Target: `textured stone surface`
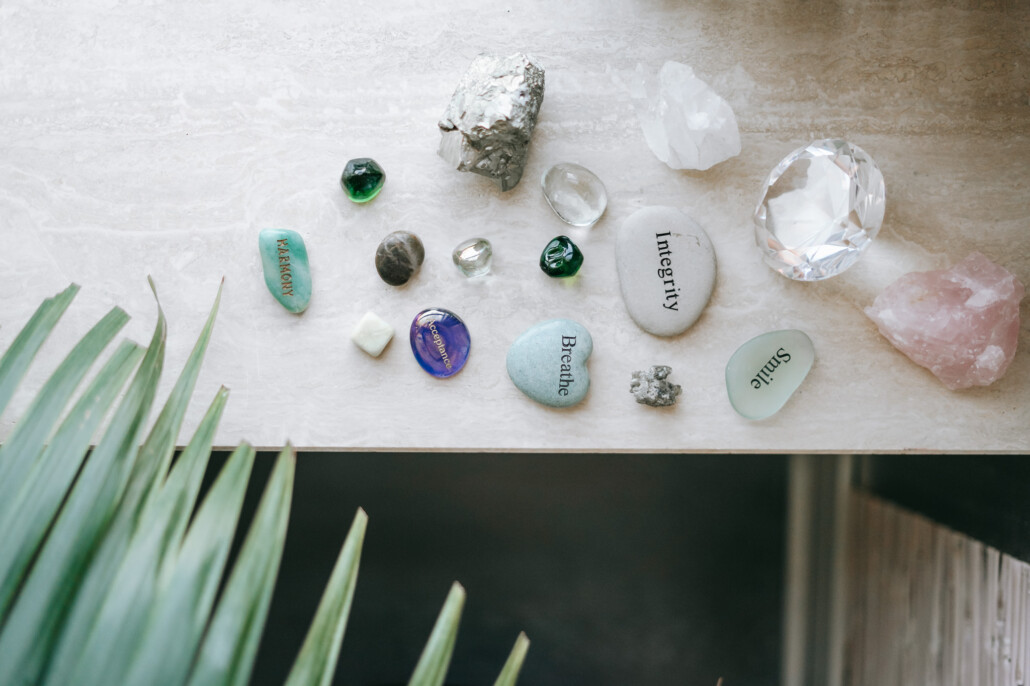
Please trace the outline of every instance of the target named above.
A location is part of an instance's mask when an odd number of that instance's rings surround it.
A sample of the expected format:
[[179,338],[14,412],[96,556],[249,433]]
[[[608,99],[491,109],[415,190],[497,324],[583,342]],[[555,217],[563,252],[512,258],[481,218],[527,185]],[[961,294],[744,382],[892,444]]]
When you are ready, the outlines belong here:
[[1015,276],[980,253],[975,252],[949,269],[906,274],[881,292],[865,313],[877,324],[881,333],[896,347],[916,363],[928,369],[951,390],[992,384],[1004,375],[1015,355],[1020,331],[1019,305],[1025,293],[1024,286]]
[[[133,316],[124,334],[137,342],[150,340],[156,309],[145,276],[153,274],[169,324],[166,369],[157,398],[166,398],[225,277],[216,327],[180,440],[187,441],[221,383],[233,389],[215,443],[353,449],[726,451],[1030,451],[1023,407],[1030,407],[1030,299],[1021,305],[1020,345],[1005,377],[990,386],[955,394],[891,347],[862,312],[888,284],[905,273],[947,267],[977,249],[1028,283],[1026,187],[1030,187],[1030,119],[1027,107],[1027,3],[863,2],[655,2],[579,0],[493,4],[479,2],[366,4],[198,2],[117,5],[85,0],[73,4],[9,3],[0,12],[0,272],[18,287],[0,290],[0,348],[6,348],[40,301],[76,281],[83,288],[0,420],[1,439],[75,339],[117,304]],[[750,217],[762,180],[785,153],[820,136],[846,134],[876,159],[889,184],[890,202],[881,233],[860,262],[838,278],[809,284],[790,281],[766,268],[755,248]],[[471,59],[499,42],[537,56],[547,68],[548,90],[533,137],[525,183],[506,193],[482,178],[452,171],[436,154],[438,117]],[[719,257],[719,281],[705,313],[682,339],[642,334],[621,305],[613,246],[617,227],[638,208],[655,204],[678,206],[705,228]],[[694,67],[733,106],[743,139],[742,154],[703,173],[675,172],[656,160],[643,138],[629,96],[612,81],[609,68],[658,67],[671,56]],[[524,398],[504,372],[507,347],[530,324],[553,316],[582,321],[594,336],[590,398],[573,413],[554,413]],[[800,396],[761,424],[744,421],[724,400],[724,367],[730,353],[751,335],[787,327],[812,334],[820,353]],[[461,373],[444,384],[420,371],[404,345],[391,344],[375,364],[345,336],[369,308],[400,329],[422,307],[436,302],[459,312],[474,332],[476,349]],[[552,281],[539,272],[535,261],[547,240],[562,231],[535,182],[558,160],[576,160],[605,180],[610,204],[599,224],[575,239],[589,260],[575,280]],[[307,242],[316,293],[304,316],[290,316],[273,302],[263,282],[256,233],[274,226],[298,229]],[[371,257],[384,235],[401,228],[420,234],[429,253],[417,278],[406,288],[390,289],[375,275]],[[685,390],[673,412],[637,411],[625,388],[631,373],[659,361],[671,365]],[[348,201],[337,183],[343,162],[370,153],[390,175],[384,196],[361,206]],[[492,278],[466,281],[450,263],[449,250],[473,234],[491,240],[495,254]],[[841,408],[863,408],[863,422],[841,426]],[[441,404],[464,421],[439,422]],[[404,393],[384,393],[384,384],[397,382]],[[476,16],[474,33],[461,21]]]
[[544,95],[544,69],[526,54],[517,53],[505,57],[483,54],[475,58],[461,79],[439,124],[442,135],[437,153],[460,171],[470,171],[499,181],[502,191],[513,189],[522,177],[528,156],[530,141]]
[[567,319],[555,319],[538,323],[524,332],[511,344],[506,359],[506,366],[509,377],[516,387],[527,396],[544,405],[560,408],[570,407],[584,401],[590,386],[590,378],[587,363],[593,350],[592,338],[586,328],[577,322]]
[[424,260],[425,254],[424,247],[420,239],[415,234],[405,231],[397,231],[389,234],[380,242],[375,255],[375,266],[380,277],[387,283],[393,286],[404,285],[418,272]]
[[682,387],[667,380],[672,371],[671,367],[663,365],[651,366],[646,371],[633,371],[631,380],[630,391],[638,403],[656,407],[673,406],[682,391]]
[[668,60],[656,74],[649,73],[641,64],[634,71],[623,74],[624,83],[632,98],[646,141],[655,155],[673,169],[705,170],[741,153],[741,141],[735,116],[731,106],[703,80],[698,77],[690,66]]
[[615,258],[620,288],[627,311],[640,328],[657,336],[674,336],[684,332],[698,319],[712,295],[716,276],[716,262],[714,249],[706,232],[696,222],[679,210],[669,207],[649,207],[637,211],[625,220],[617,233],[615,243]]

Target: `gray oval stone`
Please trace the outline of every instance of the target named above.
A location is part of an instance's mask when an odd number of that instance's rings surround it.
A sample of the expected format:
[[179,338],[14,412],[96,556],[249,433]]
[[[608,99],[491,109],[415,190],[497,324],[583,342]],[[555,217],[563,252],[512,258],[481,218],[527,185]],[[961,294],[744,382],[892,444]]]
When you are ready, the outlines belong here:
[[616,235],[615,257],[622,296],[631,317],[643,330],[658,336],[675,336],[688,329],[698,318],[711,297],[716,277],[716,261],[713,247],[706,232],[688,216],[675,208],[656,206],[641,209],[626,219]]
[[403,285],[417,273],[423,263],[425,254],[423,244],[416,235],[405,231],[397,231],[387,235],[378,246],[375,258],[376,269],[382,279],[387,283],[394,286]]
[[510,347],[506,362],[508,374],[514,384],[531,399],[548,406],[562,408],[577,404],[585,398],[590,384],[587,361],[592,352],[592,339],[585,327],[575,321],[567,319],[553,319],[536,324],[519,336]]

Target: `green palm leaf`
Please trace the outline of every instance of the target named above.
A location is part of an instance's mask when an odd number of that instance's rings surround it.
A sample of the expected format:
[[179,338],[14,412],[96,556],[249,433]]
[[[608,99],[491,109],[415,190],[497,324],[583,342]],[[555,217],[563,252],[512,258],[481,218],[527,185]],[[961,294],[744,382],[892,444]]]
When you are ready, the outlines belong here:
[[280,454],[267,484],[253,521],[206,635],[188,686],[244,686],[249,680],[278,572],[286,534],[295,466],[295,454],[288,445]]
[[[88,639],[96,618],[138,525],[145,503],[157,491],[152,487],[163,479],[184,416],[208,345],[219,305],[222,290],[220,286],[206,323],[162,411],[143,445],[115,517],[87,569],[80,590],[75,596],[55,651],[55,663],[60,666],[61,675],[77,659],[82,646]],[[51,681],[50,683],[62,684],[67,682]]]
[[454,581],[413,674],[408,682],[408,686],[442,686],[446,677],[455,644],[466,594],[464,589],[458,582]]
[[69,616],[61,640],[55,650],[45,683],[56,685],[74,683],[81,685],[119,683],[128,667],[125,655],[131,656],[145,629],[158,590],[157,585],[162,567],[178,555],[184,530],[194,507],[208,460],[214,435],[228,396],[227,390],[223,388],[217,394],[189,444],[182,453],[160,494],[145,513],[107,592],[95,611],[88,615],[84,610],[93,604],[78,604]]
[[351,606],[357,579],[359,562],[368,518],[364,510],[359,509],[335,564],[328,584],[320,601],[314,620],[286,682],[286,686],[327,686],[331,683]]
[[495,681],[494,686],[515,686],[521,669],[528,651],[530,642],[525,633],[521,632],[518,636],[511,652],[497,680]]
[[[289,445],[280,454],[240,553],[212,618],[216,593],[226,565],[255,453],[246,443],[233,453],[195,514],[194,509],[228,391],[220,389],[186,448],[172,466],[176,442],[210,337],[222,289],[178,381],[149,433],[140,445],[163,363],[167,324],[159,306],[154,334],[146,351],[129,342],[122,343],[64,415],[89,370],[128,319],[121,310],[112,310],[78,343],[50,377],[0,450],[0,627],[0,685],[103,686],[122,683],[203,686],[244,686],[250,677],[283,552],[296,459]],[[327,686],[332,681],[355,590],[368,516],[359,508],[287,682],[288,686]],[[0,413],[5,408],[31,362],[78,290],[75,285],[42,304],[0,360]],[[465,598],[464,588],[454,583],[412,677],[411,686],[442,686],[450,663]],[[528,640],[521,633],[495,686],[513,686],[526,655]],[[135,368],[135,373],[95,449],[86,457],[89,444]]]
[[129,342],[123,342],[74,407],[45,451],[35,463],[15,494],[0,501],[5,508],[0,514],[0,531],[4,532],[3,544],[0,548],[0,618],[4,615],[30,561],[52,521],[85,456],[90,441],[102,419],[142,355],[142,349]]
[[[30,575],[25,582],[0,631],[0,684],[34,684],[43,669],[57,632],[86,569],[117,508],[132,466],[136,443],[154,397],[164,356],[166,323],[159,307],[158,321],[149,347],[105,434],[86,462],[40,552]],[[55,398],[54,402],[64,402],[65,398]]]
[[80,288],[73,284],[57,295],[44,301],[23,328],[0,360],[0,414],[5,409],[34,357]]
[[[245,444],[235,451],[222,470],[200,507],[187,533],[177,557],[162,569],[146,629],[130,661],[131,665],[124,683],[137,684],[178,684],[185,681],[208,620],[229,551],[255,455],[253,448]],[[106,683],[123,683],[116,679]]]
[[24,416],[0,450],[0,503],[11,503],[39,455],[72,394],[103,350],[129,319],[123,311],[117,308],[110,311],[75,347],[61,363],[41,389]]

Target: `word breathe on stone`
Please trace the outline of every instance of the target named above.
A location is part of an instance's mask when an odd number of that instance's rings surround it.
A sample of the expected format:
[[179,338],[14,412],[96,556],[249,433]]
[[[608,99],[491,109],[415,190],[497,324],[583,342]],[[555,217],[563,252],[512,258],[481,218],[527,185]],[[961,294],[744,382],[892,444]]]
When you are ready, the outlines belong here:
[[557,391],[558,395],[564,397],[569,395],[569,386],[575,382],[572,370],[572,350],[576,345],[576,336],[568,336],[562,335],[561,339],[562,351],[558,387]]
[[905,274],[881,292],[866,313],[890,342],[913,361],[931,371],[947,388],[954,390],[980,385],[989,385],[1003,376],[1015,356],[1020,330],[1019,304],[1025,293],[1024,285],[1011,273],[979,253],[975,252],[949,269]]
[[461,242],[452,252],[452,260],[461,273],[468,278],[474,278],[486,275],[490,272],[492,260],[492,248],[490,242],[483,238],[474,238]]
[[572,406],[580,402],[586,397],[590,382],[586,364],[592,352],[592,340],[588,331],[579,323],[566,319],[555,319],[536,324],[518,337],[509,349],[506,362],[508,374],[515,386],[531,399],[547,406],[561,408]]
[[471,347],[470,334],[464,322],[454,313],[441,308],[431,308],[419,312],[412,321],[410,332],[410,339],[412,351],[419,364],[427,373],[440,378],[446,378],[458,373],[466,363]]
[[648,207],[638,211],[626,219],[616,236],[615,253],[621,292],[630,316],[644,330],[657,336],[672,336],[680,334],[694,324],[710,299],[715,284],[716,268],[714,249],[705,231],[686,215],[676,209],[668,207]]
[[725,370],[727,393],[731,404],[738,413],[749,419],[764,419],[779,411],[805,379],[814,361],[814,348],[808,336],[799,330],[781,330],[760,335],[744,343],[730,358]]
[[545,198],[552,209],[561,220],[574,226],[589,226],[597,222],[604,213],[607,203],[606,189],[600,179],[589,170],[580,165],[566,162],[557,164],[546,171],[541,178],[541,185]]
[[405,231],[396,231],[387,235],[378,246],[375,257],[375,265],[378,273],[385,283],[394,286],[400,286],[408,282],[419,270],[424,260],[425,253],[423,244],[415,234]]
[[584,259],[582,252],[567,236],[558,236],[550,241],[542,252],[539,263],[541,270],[550,277],[557,278],[565,278],[573,276],[578,272],[583,263]]
[[385,173],[381,166],[374,160],[370,158],[356,158],[347,162],[341,177],[341,185],[349,199],[358,204],[369,202],[377,196],[385,183]]
[[370,310],[358,322],[351,334],[351,340],[361,349],[373,357],[378,357],[383,351],[394,335],[394,328]]
[[773,270],[792,279],[804,281],[822,280],[840,274],[855,263],[880,230],[885,212],[885,190],[882,174],[870,156],[857,146],[841,140],[826,139],[816,141],[789,154],[771,171],[764,184],[763,195],[753,214],[756,243],[765,261]]
[[291,313],[301,313],[309,306],[312,291],[308,257],[303,238],[297,232],[285,229],[265,229],[259,233],[259,247],[265,283],[270,293]]
[[630,391],[638,403],[654,407],[661,407],[674,405],[682,390],[681,386],[672,383],[667,380],[672,371],[671,367],[663,365],[655,365],[644,371],[633,371],[631,380]]

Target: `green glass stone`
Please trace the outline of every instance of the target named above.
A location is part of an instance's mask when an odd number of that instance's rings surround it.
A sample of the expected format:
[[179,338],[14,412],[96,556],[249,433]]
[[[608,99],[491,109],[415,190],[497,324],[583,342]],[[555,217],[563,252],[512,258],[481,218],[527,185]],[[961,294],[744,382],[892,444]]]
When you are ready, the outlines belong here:
[[272,295],[291,313],[301,313],[307,308],[310,302],[312,287],[307,251],[303,239],[297,232],[286,229],[265,229],[259,233],[259,247],[266,286]]
[[782,330],[762,334],[746,342],[731,356],[725,371],[727,393],[731,404],[737,412],[746,418],[756,420],[767,418],[780,410],[805,379],[814,362],[815,354],[812,342],[806,334],[797,330]]
[[583,262],[583,254],[575,244],[566,236],[558,236],[549,242],[541,254],[540,267],[549,277],[562,278],[574,276],[580,268]]
[[381,166],[374,160],[370,158],[356,158],[347,162],[341,178],[341,185],[349,198],[356,203],[364,203],[370,201],[378,195],[385,182],[385,173]]

